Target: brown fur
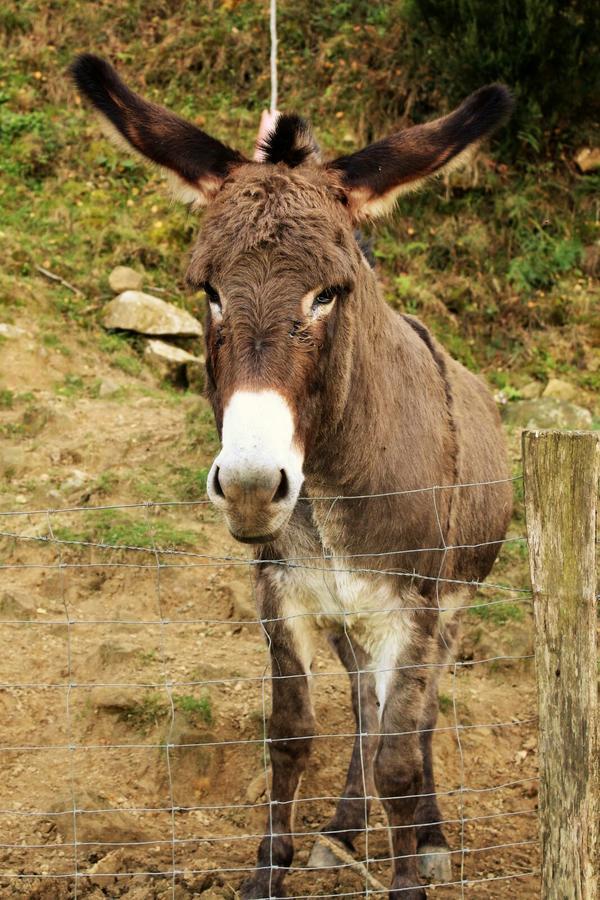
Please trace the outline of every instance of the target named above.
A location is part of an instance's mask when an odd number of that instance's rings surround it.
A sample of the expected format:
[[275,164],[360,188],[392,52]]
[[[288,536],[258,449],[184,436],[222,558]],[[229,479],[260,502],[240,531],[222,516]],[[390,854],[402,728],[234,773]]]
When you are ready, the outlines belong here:
[[[389,819],[394,860],[391,896],[419,900],[426,895],[418,882],[415,853],[428,847],[446,848],[435,794],[431,742],[437,714],[437,678],[456,638],[456,621],[445,622],[437,609],[460,603],[489,572],[510,518],[511,496],[502,431],[497,411],[483,382],[450,358],[419,321],[389,309],[353,233],[354,221],[377,210],[402,188],[454,162],[498,125],[511,106],[507,90],[498,85],[480,90],[446,118],[404,132],[322,167],[309,131],[301,120],[286,116],[264,146],[268,162],[256,164],[131,92],[104,61],[84,56],[73,69],[79,87],[133,148],[168,168],[211,203],[190,260],[188,279],[195,288],[208,282],[222,295],[223,310],[217,321],[206,311],[207,392],[220,430],[228,398],[240,388],[276,390],[286,398],[295,418],[295,441],[304,453],[304,488],[289,521],[272,542],[257,549],[257,597],[272,656],[273,700],[269,745],[273,772],[272,804],[255,874],[242,888],[243,898],[281,896],[285,872],[293,858],[293,798],[308,760],[315,725],[302,646],[318,628],[314,615],[285,618],[286,595],[298,570],[279,561],[307,556],[305,580],[314,568],[326,579],[339,561],[356,575],[367,574],[374,596],[393,598],[407,642],[394,662],[384,708],[377,710],[376,674],[369,672],[369,640],[374,624],[367,595],[353,623],[317,612],[349,674],[358,729],[343,797],[325,830],[349,847],[366,824],[364,794],[378,790]],[[303,310],[301,298],[334,285],[338,299],[326,316],[310,318]],[[376,495],[361,499],[332,501],[319,498]]]

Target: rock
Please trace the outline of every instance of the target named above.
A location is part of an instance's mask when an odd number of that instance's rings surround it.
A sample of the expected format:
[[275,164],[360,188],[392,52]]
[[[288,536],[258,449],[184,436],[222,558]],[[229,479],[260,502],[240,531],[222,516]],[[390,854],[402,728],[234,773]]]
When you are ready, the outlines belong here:
[[582,261],[581,264],[582,269],[586,275],[593,277],[600,275],[600,242],[598,243],[589,245],[584,248]]
[[103,312],[102,320],[105,328],[127,330],[150,335],[167,335],[187,337],[198,337],[202,335],[202,328],[199,322],[186,311],[151,295],[138,291],[126,290],[107,304]]
[[258,773],[251,781],[246,790],[245,797],[246,801],[251,804],[257,803],[262,797],[266,795],[268,785],[267,782],[267,777],[271,780],[270,768],[267,773],[263,770]]
[[204,361],[202,357],[197,357],[178,347],[159,340],[149,340],[145,349],[144,357],[148,363],[160,376],[180,385],[187,386],[191,384],[195,387],[200,383],[203,387],[204,377]]
[[[79,841],[94,843],[112,842],[125,844],[136,841],[153,840],[162,837],[161,829],[146,817],[142,819],[134,813],[114,807],[114,799],[103,795],[90,793],[80,789],[77,793],[77,808],[84,811],[77,813],[77,837]],[[65,813],[52,816],[52,821],[65,843],[73,842],[73,817],[71,812],[73,804],[72,796],[68,794],[48,806],[51,813]],[[85,812],[86,810],[98,810],[93,812]]]
[[559,379],[551,378],[542,393],[542,397],[547,397],[562,401],[569,401],[573,399],[576,394],[576,389],[573,385],[566,381]]
[[102,857],[90,870],[88,876],[90,882],[96,886],[103,887],[115,884],[118,879],[118,874],[121,870],[123,863],[123,849],[119,848],[109,852],[106,856]]
[[98,398],[106,398],[111,397],[118,393],[122,389],[120,384],[116,381],[109,378],[104,378],[100,383],[98,389]]
[[543,397],[537,400],[524,400],[507,404],[503,411],[503,418],[506,423],[513,426],[530,429],[556,428],[561,429],[586,430],[592,427],[592,415],[588,410],[576,405],[550,397]]
[[81,489],[89,480],[89,475],[81,470],[73,469],[71,475],[61,486],[61,490],[68,492]]
[[596,170],[600,168],[600,148],[591,148],[583,148],[575,155],[575,162],[581,172],[585,174]]
[[22,621],[31,619],[33,614],[32,609],[23,603],[14,593],[6,591],[0,597],[0,620],[20,620]]
[[17,326],[12,325],[7,323],[0,323],[0,337],[9,338],[18,338],[28,333],[25,330]]
[[522,399],[527,400],[538,399],[542,395],[543,385],[538,382],[534,381],[526,384],[523,388],[519,389],[519,392]]
[[23,451],[21,448],[11,447],[0,447],[0,466],[5,473],[7,470],[15,473],[24,467]]
[[142,286],[144,276],[128,266],[117,266],[111,272],[108,278],[109,285],[114,292],[118,294],[128,290],[139,291]]

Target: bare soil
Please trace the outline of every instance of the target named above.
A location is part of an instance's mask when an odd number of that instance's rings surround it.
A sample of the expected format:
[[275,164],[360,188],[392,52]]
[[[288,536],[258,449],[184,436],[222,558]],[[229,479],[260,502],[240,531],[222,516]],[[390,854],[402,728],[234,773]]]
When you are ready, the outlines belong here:
[[[268,656],[261,628],[254,618],[250,567],[228,560],[213,561],[205,556],[245,557],[205,503],[129,510],[162,534],[192,532],[195,539],[179,553],[155,553],[154,548],[118,550],[59,543],[50,538],[78,534],[106,512],[72,511],[47,515],[45,509],[111,506],[140,500],[139,480],[155,486],[155,496],[169,495],[169,472],[181,464],[203,466],[211,460],[210,438],[204,441],[193,423],[205,421],[206,405],[202,399],[162,390],[147,372],[132,377],[116,370],[84,332],[62,337],[67,353],[41,346],[30,322],[22,321],[29,335],[2,343],[3,386],[15,393],[15,403],[3,410],[1,509],[19,514],[1,517],[0,575],[0,713],[2,724],[2,778],[0,782],[0,894],[7,898],[88,898],[233,897],[253,860],[266,815],[267,773],[263,736],[269,713]],[[475,661],[444,676],[436,751],[438,787],[453,859],[453,878],[473,883],[431,889],[431,897],[537,898],[536,877],[514,877],[538,867],[535,686],[531,661],[478,660],[531,654],[531,619],[526,606],[524,618],[500,624],[468,615],[459,659]],[[302,783],[295,822],[297,853],[286,887],[290,896],[362,893],[365,880],[349,867],[320,873],[304,870],[316,833],[331,814],[344,781],[354,731],[346,675],[325,644],[315,663],[314,691],[318,725],[311,765]],[[386,886],[389,882],[389,846],[381,807],[374,805],[368,839],[369,870]],[[123,392],[102,399],[93,384],[104,377],[122,382]],[[65,395],[54,387],[75,371],[84,385]],[[507,565],[491,581],[514,577],[523,588],[524,569]],[[69,487],[75,469],[85,472],[84,483]]]

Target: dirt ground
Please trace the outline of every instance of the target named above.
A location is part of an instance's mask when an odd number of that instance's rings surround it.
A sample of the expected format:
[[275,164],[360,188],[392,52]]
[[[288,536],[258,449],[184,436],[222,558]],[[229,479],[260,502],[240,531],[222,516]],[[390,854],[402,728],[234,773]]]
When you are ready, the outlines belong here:
[[[18,514],[0,517],[0,637],[0,714],[2,722],[0,801],[0,894],[7,898],[187,898],[204,893],[206,900],[232,897],[253,861],[264,822],[267,787],[263,735],[269,712],[268,659],[260,624],[253,620],[251,572],[246,564],[206,556],[245,557],[205,503],[181,500],[179,505],[119,511],[135,520],[141,550],[119,550],[58,542],[92,537],[91,543],[131,543],[126,540],[98,540],[94,516],[105,530],[109,512],[72,509],[140,502],[141,496],[168,497],[175,465],[206,466],[214,438],[198,438],[198,424],[209,421],[204,400],[162,389],[148,372],[126,376],[84,333],[63,335],[62,350],[41,345],[31,321],[17,321],[27,334],[1,344],[3,386],[15,395],[3,411],[1,510]],[[531,654],[531,618],[527,605],[522,616],[502,622],[467,615],[459,659],[464,664],[444,677],[435,747],[441,806],[453,855],[453,879],[472,883],[431,889],[431,897],[537,898],[537,877],[521,875],[538,867],[535,690],[531,660],[486,659]],[[350,756],[353,729],[347,677],[325,644],[316,661],[313,682],[319,733],[299,797],[295,824],[297,853],[286,885],[289,896],[363,894],[364,878],[350,867],[323,872],[305,870],[315,833],[332,812]],[[389,847],[381,808],[375,803],[368,835],[369,871],[385,885],[389,883]],[[525,569],[508,560],[489,579],[527,586]],[[187,535],[181,553],[156,553],[147,534],[161,547]],[[112,396],[102,396],[102,379],[119,382]],[[47,508],[71,510],[46,515]],[[81,384],[68,380],[75,370]]]

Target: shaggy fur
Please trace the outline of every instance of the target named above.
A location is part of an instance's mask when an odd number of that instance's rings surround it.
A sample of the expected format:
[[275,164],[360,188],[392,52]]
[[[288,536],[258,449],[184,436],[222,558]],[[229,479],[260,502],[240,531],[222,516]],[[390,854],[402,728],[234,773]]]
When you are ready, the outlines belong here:
[[[391,892],[406,900],[425,897],[417,877],[416,854],[447,849],[435,794],[431,744],[436,719],[438,666],[447,660],[457,630],[452,611],[472,594],[470,583],[487,577],[510,518],[511,495],[502,430],[492,398],[482,381],[451,358],[417,319],[397,314],[386,304],[354,235],[355,220],[378,211],[400,190],[455,162],[503,120],[511,106],[507,90],[498,85],[480,90],[448,117],[401,133],[323,167],[317,164],[312,138],[301,120],[285,116],[265,144],[267,162],[251,163],[188,124],[133,95],[105,63],[85,57],[75,68],[78,85],[134,148],[193,184],[213,183],[212,198],[189,263],[188,280],[195,288],[205,284],[218,315],[206,311],[207,391],[220,430],[228,399],[239,389],[279,391],[294,413],[296,442],[304,454],[304,489],[290,520],[273,542],[257,549],[257,596],[273,662],[273,710],[270,725],[273,801],[254,876],[241,887],[243,898],[281,896],[283,879],[293,857],[292,804],[315,731],[308,677],[317,634],[325,632],[350,674],[357,733],[344,795],[326,829],[348,848],[365,825],[364,789],[380,792],[390,825],[394,860]],[[326,315],[310,318],[302,308],[302,297],[333,286],[337,299]],[[279,564],[289,558],[309,559],[304,568]]]

